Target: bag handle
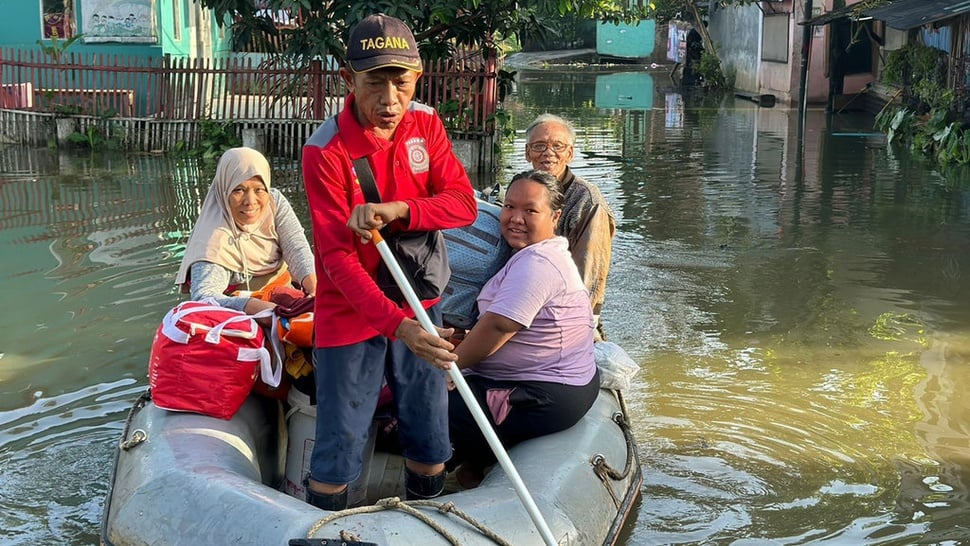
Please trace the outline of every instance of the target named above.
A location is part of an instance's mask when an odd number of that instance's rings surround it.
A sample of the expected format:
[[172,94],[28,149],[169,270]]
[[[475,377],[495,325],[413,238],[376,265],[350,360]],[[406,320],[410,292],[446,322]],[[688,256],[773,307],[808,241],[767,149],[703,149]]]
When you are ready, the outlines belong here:
[[376,185],[376,181],[368,160],[366,156],[353,160],[353,163],[359,184],[367,202],[374,203],[381,203],[381,197]]
[[[231,317],[211,328],[207,333],[205,337],[206,342],[215,344],[219,343],[222,332],[227,326],[233,323],[262,318],[271,317],[274,315],[273,309],[265,309],[252,315],[244,314]],[[260,327],[253,322],[253,328],[250,335],[244,337],[256,337],[256,329]]]
[[[270,352],[264,347],[257,348],[240,348],[238,352],[238,359],[242,361],[258,361],[262,381],[272,388],[278,387],[282,378],[282,361],[277,359],[278,364],[274,369]],[[209,343],[218,344],[222,332],[227,325],[245,320],[252,320],[269,317],[273,319],[272,323],[276,322],[273,308],[263,310],[251,315],[241,315],[232,317],[213,327],[205,336],[205,341]],[[258,323],[252,322],[254,328],[259,329]]]
[[176,326],[178,321],[190,314],[198,312],[221,311],[225,311],[226,308],[216,305],[197,305],[199,306],[183,307],[182,308],[176,307],[171,310],[163,317],[162,326],[162,333],[171,340],[181,344],[187,344],[192,334],[192,333],[183,331]]
[[[175,307],[165,315],[162,322],[162,334],[176,343],[185,344],[189,342],[191,334],[180,329],[176,325],[178,321],[193,313],[210,311],[225,312],[227,308],[216,305],[209,304],[181,308]],[[282,377],[282,360],[277,352],[277,365],[274,369],[271,355],[264,346],[259,348],[240,348],[237,357],[240,361],[252,361],[259,362],[260,374],[262,380],[269,386],[274,388],[280,385]],[[218,344],[223,330],[227,325],[241,321],[274,316],[274,309],[267,309],[252,315],[242,314],[232,317],[209,329],[204,340],[209,343]],[[251,329],[251,337],[255,337],[256,331]],[[260,328],[253,321],[254,328]],[[202,303],[211,303],[204,299]],[[274,317],[274,334],[276,321]]]
[[269,386],[274,388],[279,386],[282,378],[282,370],[284,366],[285,358],[285,350],[282,345],[281,338],[279,331],[279,319],[274,314],[269,336],[270,337],[269,344],[272,350],[272,356],[276,363],[275,369],[269,369],[270,374],[268,378],[261,367],[262,380]]

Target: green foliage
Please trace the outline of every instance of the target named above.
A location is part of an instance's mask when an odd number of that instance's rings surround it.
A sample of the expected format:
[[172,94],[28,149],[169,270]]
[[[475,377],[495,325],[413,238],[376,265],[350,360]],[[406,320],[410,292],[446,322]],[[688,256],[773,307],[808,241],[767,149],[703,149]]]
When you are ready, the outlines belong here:
[[63,104],[54,102],[56,95],[56,91],[52,90],[45,90],[43,94],[47,102],[50,106],[50,111],[56,114],[64,116],[82,114],[83,110],[80,105],[70,104]]
[[910,85],[916,81],[926,78],[936,78],[940,67],[939,65],[945,52],[916,42],[910,42],[901,48],[890,52],[887,57],[883,72],[883,80],[887,83],[901,85]]
[[75,132],[68,136],[68,141],[75,144],[85,146],[91,148],[92,150],[100,148],[104,145],[105,140],[100,127],[94,124],[87,126],[84,132]]
[[74,43],[81,38],[82,34],[77,34],[65,40],[59,40],[56,30],[54,30],[50,39],[50,44],[40,39],[36,42],[42,51],[60,63],[62,53],[68,49]]
[[932,110],[951,110],[955,104],[955,98],[952,90],[947,87],[947,58],[945,52],[922,44],[912,42],[897,50],[890,52],[887,57],[882,76],[884,82],[902,87],[907,90],[906,105],[922,114]]
[[466,130],[469,125],[473,111],[472,107],[463,100],[457,99],[452,99],[439,103],[436,108],[446,128],[451,132],[456,130],[461,131]]
[[711,88],[723,88],[727,86],[726,80],[721,68],[720,59],[715,55],[705,50],[703,50],[700,61],[697,67],[697,73],[700,77],[704,87]]
[[887,109],[882,111],[875,119],[875,126],[887,134],[887,138],[890,143],[899,142],[909,143],[917,129],[916,117],[914,112],[906,108],[902,108],[897,110]]
[[89,148],[93,151],[108,149],[116,150],[124,148],[124,128],[119,124],[111,119],[118,114],[113,109],[100,114],[96,121],[89,123],[80,131],[76,131],[67,137],[68,141],[75,145]]
[[305,62],[314,58],[324,58],[329,54],[342,61],[349,28],[368,15],[381,12],[400,18],[411,26],[424,56],[429,59],[448,58],[458,49],[491,51],[498,47],[497,42],[507,37],[536,37],[552,31],[556,20],[566,15],[573,15],[580,19],[595,19],[614,22],[630,22],[647,17],[649,6],[621,7],[627,5],[611,0],[536,0],[525,3],[514,0],[432,0],[414,3],[365,0],[354,2],[334,2],[330,0],[269,0],[265,2],[267,11],[287,10],[303,22],[291,28],[276,28],[268,16],[258,13],[252,0],[199,0],[201,5],[214,10],[218,21],[231,25],[234,39],[239,43],[279,36],[285,49],[277,53]]
[[497,76],[497,86],[498,102],[502,103],[505,99],[514,89],[515,77],[518,71],[511,70],[499,69]]
[[[708,14],[708,10],[706,6],[713,2],[709,2],[699,5],[693,0],[653,0],[652,3],[654,7],[651,14],[651,18],[655,19],[659,24],[664,24],[672,20],[679,20],[690,21],[695,23],[691,8],[692,4],[696,6],[702,18],[707,18]],[[719,0],[718,2],[720,9],[753,4],[760,4],[762,0]]]
[[928,79],[922,79],[913,84],[912,89],[913,96],[917,98],[920,102],[931,110],[949,111],[954,106],[954,92],[943,83]]
[[499,108],[496,112],[488,117],[487,121],[494,124],[495,132],[497,136],[493,145],[493,149],[496,154],[501,153],[503,143],[511,143],[514,141],[515,131],[511,114],[503,109]]
[[[232,122],[228,121],[221,122],[206,118],[199,122],[200,139],[198,146],[193,150],[188,150],[188,155],[201,159],[203,163],[214,165],[227,149],[240,146],[242,141],[237,135]],[[184,143],[177,148],[184,150]]]
[[949,112],[945,109],[933,110],[928,114],[922,116],[907,108],[882,111],[875,119],[875,127],[887,133],[887,139],[891,145],[907,147],[911,150],[933,158],[943,165],[953,164],[962,165],[970,164],[970,128],[960,121],[952,120]]

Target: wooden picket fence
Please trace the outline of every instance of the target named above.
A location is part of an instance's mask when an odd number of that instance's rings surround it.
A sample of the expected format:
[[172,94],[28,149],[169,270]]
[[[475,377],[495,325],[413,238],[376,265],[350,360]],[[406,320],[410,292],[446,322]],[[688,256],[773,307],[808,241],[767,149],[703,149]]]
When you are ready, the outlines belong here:
[[[248,54],[222,59],[147,58],[85,53],[50,54],[46,52],[0,49],[0,111],[10,111],[0,128],[7,138],[15,138],[26,130],[16,113],[42,113],[54,117],[75,116],[81,119],[108,120],[125,132],[132,148],[150,150],[166,149],[177,142],[191,142],[199,123],[205,120],[230,122],[239,128],[263,127],[271,133],[289,135],[284,146],[293,147],[283,155],[292,155],[317,125],[340,110],[347,90],[335,66],[316,61],[307,66],[293,66],[267,55]],[[496,59],[482,59],[479,53],[461,58],[427,62],[415,99],[437,108],[453,138],[490,139],[494,130],[490,117],[496,110]]]

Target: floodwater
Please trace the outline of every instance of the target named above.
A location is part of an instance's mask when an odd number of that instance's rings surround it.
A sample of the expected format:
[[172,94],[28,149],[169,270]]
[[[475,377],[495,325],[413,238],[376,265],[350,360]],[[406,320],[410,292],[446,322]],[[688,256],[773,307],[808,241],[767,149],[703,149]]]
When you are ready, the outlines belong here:
[[[970,176],[958,172],[941,174],[933,165],[889,149],[864,114],[810,112],[803,124],[786,108],[763,108],[742,99],[683,96],[671,89],[665,72],[602,72],[583,68],[520,72],[515,93],[506,104],[517,130],[495,177],[503,182],[524,168],[522,129],[544,110],[570,117],[579,128],[575,171],[599,185],[619,220],[603,321],[610,339],[623,345],[643,369],[627,394],[646,479],[623,544],[954,544],[970,542],[970,399],[962,390],[970,381],[970,290],[961,270],[970,267]],[[178,299],[172,288],[178,257],[208,183],[191,162],[167,157],[89,155],[0,147],[0,278],[6,284],[0,342],[0,544],[96,544],[112,454],[130,402],[145,389],[149,341],[162,316]],[[276,162],[276,184],[301,208],[299,176],[292,162]]]

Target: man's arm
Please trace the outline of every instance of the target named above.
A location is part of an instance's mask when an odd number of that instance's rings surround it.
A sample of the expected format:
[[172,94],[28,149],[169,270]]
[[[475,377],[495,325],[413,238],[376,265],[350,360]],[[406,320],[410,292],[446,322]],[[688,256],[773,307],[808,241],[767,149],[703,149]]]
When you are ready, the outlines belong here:
[[599,315],[605,296],[606,283],[611,262],[611,253],[612,241],[615,231],[615,223],[609,211],[600,205],[594,205],[584,219],[568,236],[571,255],[579,270],[580,274],[589,293],[594,315]]
[[386,337],[393,337],[405,316],[402,310],[383,294],[365,268],[365,263],[373,266],[380,259],[374,246],[357,247],[358,236],[346,226],[354,205],[350,170],[319,147],[307,146],[304,150],[302,163],[305,188],[312,222],[314,246],[322,274],[327,276],[344,297],[372,327]]

